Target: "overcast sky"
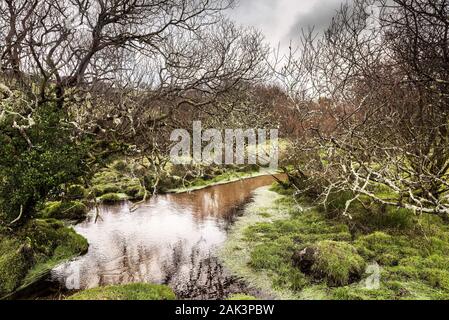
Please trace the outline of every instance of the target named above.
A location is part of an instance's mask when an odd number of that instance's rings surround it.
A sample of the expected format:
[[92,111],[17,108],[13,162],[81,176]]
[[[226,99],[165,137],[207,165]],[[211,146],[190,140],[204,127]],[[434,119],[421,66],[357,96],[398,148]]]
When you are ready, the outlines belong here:
[[241,24],[249,26],[254,26],[263,32],[266,38],[274,47],[280,43],[284,46],[289,44],[290,39],[296,39],[302,27],[306,29],[309,26],[315,26],[315,30],[324,30],[337,10],[345,0],[236,0],[239,2],[236,8],[229,11],[229,15],[236,21]]

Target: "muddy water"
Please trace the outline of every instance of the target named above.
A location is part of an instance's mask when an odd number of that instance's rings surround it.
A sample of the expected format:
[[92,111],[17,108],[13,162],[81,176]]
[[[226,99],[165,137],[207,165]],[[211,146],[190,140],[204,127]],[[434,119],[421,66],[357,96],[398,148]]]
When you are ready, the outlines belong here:
[[87,254],[75,260],[62,265],[52,271],[52,279],[68,289],[83,289],[112,284],[121,284],[135,282],[144,282],[166,284],[173,288],[179,298],[202,299],[219,299],[236,292],[252,292],[243,282],[230,276],[217,260],[216,252],[226,239],[227,229],[235,218],[239,210],[251,197],[252,192],[258,188],[272,183],[275,179],[270,176],[262,176],[236,182],[214,186],[188,193],[160,195],[154,197],[146,203],[139,206],[137,210],[130,210],[131,203],[100,207],[100,217],[96,222],[92,215],[84,222],[75,226],[76,231],[86,237],[89,243],[89,250]]

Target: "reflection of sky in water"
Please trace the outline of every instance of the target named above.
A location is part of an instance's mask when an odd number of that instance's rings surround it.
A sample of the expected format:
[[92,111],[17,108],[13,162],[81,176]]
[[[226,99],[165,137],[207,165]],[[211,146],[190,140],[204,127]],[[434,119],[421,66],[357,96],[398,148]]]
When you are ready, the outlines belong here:
[[53,271],[53,277],[69,287],[89,288],[101,285],[135,282],[169,283],[173,286],[186,286],[194,273],[201,275],[202,269],[212,269],[204,266],[218,246],[224,242],[226,237],[226,229],[229,219],[235,212],[235,208],[249,198],[254,189],[269,184],[274,180],[270,177],[261,177],[208,188],[190,193],[163,195],[157,196],[131,213],[127,203],[111,206],[103,206],[100,210],[101,219],[95,223],[92,217],[75,227],[76,231],[88,239],[90,246],[87,254],[73,261],[60,266]]

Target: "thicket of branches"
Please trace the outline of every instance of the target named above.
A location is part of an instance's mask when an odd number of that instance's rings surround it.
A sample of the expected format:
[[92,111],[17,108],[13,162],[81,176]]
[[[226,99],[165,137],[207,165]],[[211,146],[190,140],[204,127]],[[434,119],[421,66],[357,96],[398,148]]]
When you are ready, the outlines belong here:
[[319,197],[326,206],[334,194],[345,192],[350,194],[346,202],[346,214],[352,202],[370,199],[381,204],[407,208],[415,211],[447,215],[449,211],[449,122],[449,3],[445,0],[403,0],[383,1],[357,0],[351,5],[343,5],[322,38],[313,36],[313,32],[303,33],[301,50],[297,53],[292,51],[284,67],[276,72],[291,97],[291,102],[297,109],[303,130],[296,152],[299,158],[296,174],[292,178],[299,191]]
[[[281,136],[295,139],[296,145],[284,162],[297,164],[289,179],[299,191],[320,199],[327,206],[335,194],[348,194],[345,213],[355,200],[366,205],[366,198],[381,204],[407,208],[415,211],[442,214],[449,214],[449,41],[448,0],[355,0],[341,7],[323,37],[304,31],[298,50],[291,50],[281,67],[267,64],[269,51],[258,31],[237,26],[223,16],[223,11],[233,5],[233,0],[2,0],[0,4],[0,211],[2,223],[11,226],[32,216],[38,204],[66,183],[89,176],[108,151],[128,152],[143,162],[150,173],[159,177],[168,160],[170,131],[176,128],[190,128],[192,120],[203,120],[205,127],[281,127]],[[279,83],[280,87],[266,85],[266,79]]]
[[[144,160],[149,171],[159,174],[167,160],[170,130],[185,124],[198,112],[211,114],[248,115],[249,104],[244,103],[249,94],[248,88],[266,74],[265,58],[267,51],[259,32],[252,29],[239,27],[224,17],[222,11],[233,5],[233,0],[2,0],[0,4],[0,78],[1,82],[0,121],[1,128],[0,193],[0,213],[5,224],[12,225],[32,216],[38,204],[51,194],[57,193],[60,185],[90,174],[108,149],[132,153]],[[50,136],[43,132],[54,132]]]

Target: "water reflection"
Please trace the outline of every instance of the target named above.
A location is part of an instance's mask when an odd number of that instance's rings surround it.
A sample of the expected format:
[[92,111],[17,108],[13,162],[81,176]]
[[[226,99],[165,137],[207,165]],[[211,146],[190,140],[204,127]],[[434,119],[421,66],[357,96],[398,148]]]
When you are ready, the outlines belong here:
[[240,292],[244,284],[229,276],[218,262],[214,254],[216,250],[226,239],[226,230],[235,217],[237,209],[249,199],[254,189],[273,183],[273,177],[264,176],[232,183],[216,186],[189,193],[161,195],[155,197],[131,213],[128,202],[112,206],[101,206],[100,213],[102,218],[95,223],[92,217],[75,227],[76,231],[88,239],[90,246],[87,254],[73,261],[60,266],[52,271],[52,277],[70,289],[77,288],[83,289],[112,284],[119,284],[135,282],[145,282],[169,284],[180,298],[221,298],[230,292]]

